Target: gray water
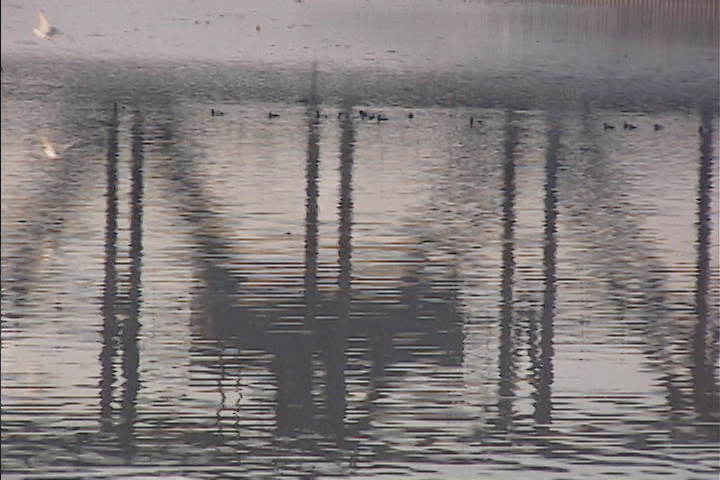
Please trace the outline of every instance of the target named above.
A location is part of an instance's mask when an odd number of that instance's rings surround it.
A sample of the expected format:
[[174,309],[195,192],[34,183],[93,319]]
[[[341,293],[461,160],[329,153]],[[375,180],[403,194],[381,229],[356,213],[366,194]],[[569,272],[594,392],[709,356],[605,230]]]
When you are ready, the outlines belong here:
[[[720,457],[720,264],[718,258],[718,8],[715,2],[515,3],[473,2],[303,2],[124,2],[124,7],[51,2],[42,6],[65,34],[46,42],[33,37],[34,7],[2,3],[2,473],[9,478],[382,478],[443,479],[718,478]],[[72,147],[54,161],[42,155],[41,138]],[[360,118],[360,110],[387,116],[387,122]]]

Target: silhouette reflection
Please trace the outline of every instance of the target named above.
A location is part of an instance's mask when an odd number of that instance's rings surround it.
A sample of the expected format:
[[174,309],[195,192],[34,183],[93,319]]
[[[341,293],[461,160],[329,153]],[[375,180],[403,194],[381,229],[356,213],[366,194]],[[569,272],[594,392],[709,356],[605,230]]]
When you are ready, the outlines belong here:
[[[315,66],[308,95],[298,106],[296,89],[285,98],[222,105],[224,118],[198,118],[197,97],[145,95],[139,112],[111,110],[103,155],[87,155],[88,162],[42,163],[48,175],[32,184],[39,197],[36,225],[18,229],[7,262],[19,272],[13,287],[24,301],[11,307],[25,317],[3,316],[3,345],[44,353],[84,344],[98,364],[85,386],[70,376],[86,366],[69,363],[37,373],[16,356],[3,434],[13,459],[29,457],[44,449],[59,465],[175,463],[190,477],[210,464],[223,472],[238,467],[237,476],[281,476],[283,468],[311,476],[316,464],[379,468],[417,463],[507,466],[552,469],[577,477],[580,469],[615,448],[604,473],[636,461],[648,469],[672,464],[675,473],[686,459],[659,460],[655,445],[709,451],[718,440],[717,325],[713,217],[716,109],[701,111],[698,173],[678,189],[684,206],[697,207],[697,216],[671,217],[680,228],[653,227],[667,203],[656,191],[681,184],[661,169],[661,152],[675,148],[697,162],[696,123],[684,114],[657,115],[663,132],[635,119],[636,131],[603,131],[604,119],[622,125],[621,113],[566,110],[522,110],[498,97],[489,98],[499,109],[472,107],[482,125],[468,128],[466,107],[413,105],[412,121],[405,107],[319,91]],[[39,267],[37,241],[47,235],[72,247]],[[86,295],[67,279],[80,256],[96,268],[77,283],[97,288]],[[661,243],[682,228],[693,237],[668,255]],[[389,121],[365,122],[351,116],[361,108],[382,109]],[[282,108],[281,117],[266,121],[267,106]],[[101,102],[75,112],[77,117],[101,110]],[[289,224],[304,224],[303,233],[284,235]],[[101,181],[82,171],[96,163]],[[82,336],[100,330],[101,345]],[[54,310],[53,288],[64,303]]]
[[[228,267],[243,246],[232,242],[196,171],[201,156],[184,156],[160,166],[180,219],[192,227],[195,272],[200,285],[193,290],[192,325],[196,333],[192,360],[214,376],[218,394],[217,434],[195,433],[191,441],[207,446],[236,442],[257,453],[240,426],[251,411],[241,402],[242,372],[256,364],[254,357],[267,356],[273,387],[274,445],[297,440],[306,451],[321,454],[320,439],[346,452],[359,449],[358,437],[366,435],[380,409],[375,401],[390,377],[403,374],[387,367],[400,362],[419,364],[422,352],[431,347],[440,353],[432,359],[439,365],[460,366],[464,353],[464,318],[457,296],[460,280],[449,283],[410,262],[397,269],[400,286],[392,302],[380,301],[361,289],[353,289],[353,178],[358,127],[347,115],[339,115],[339,176],[337,198],[337,290],[318,289],[319,208],[322,117],[316,114],[320,105],[310,102],[306,111],[305,213],[303,290],[279,294],[255,287],[251,303],[241,300],[248,283],[243,267],[253,262]],[[123,423],[117,431],[125,456],[133,458],[139,361],[137,345],[141,291],[143,164],[143,123],[138,115],[132,128],[130,273],[124,298],[117,271],[118,191],[117,113],[114,112],[107,155],[106,258],[101,393],[101,416],[108,420],[119,413],[112,410],[113,360],[121,347],[124,384],[120,415]],[[531,418],[537,437],[527,441],[554,454],[564,448],[596,454],[597,450],[566,443],[556,430],[553,408],[557,266],[558,192],[568,187],[557,180],[565,163],[561,141],[564,134],[559,114],[548,112],[544,153],[544,227],[542,235],[542,307],[540,316],[531,318],[527,328],[533,405]],[[522,325],[516,316],[517,164],[524,127],[517,112],[506,111],[502,130],[501,203],[500,295],[496,406],[498,415],[489,417],[492,441],[506,442],[506,435],[517,433],[524,418],[519,412]],[[686,420],[678,413],[692,403],[701,422],[714,422],[712,372],[708,296],[712,157],[710,130],[701,130],[698,254],[697,321],[693,345],[693,400],[687,399],[687,380],[668,371],[664,378],[671,410],[678,414],[668,427],[672,430]],[[613,197],[603,184],[612,172],[603,171],[599,149],[590,150],[589,164],[575,167],[588,169],[580,187]],[[648,355],[670,355],[651,324],[640,329],[648,346]],[[162,126],[160,148],[176,156],[179,137],[170,122]],[[347,381],[350,357],[368,364],[366,372]],[[361,404],[349,402],[360,378],[369,391]],[[626,284],[609,282],[613,301],[622,301]],[[607,219],[600,215],[583,217],[601,227]],[[224,414],[233,411],[235,427],[229,429]],[[607,277],[616,280],[619,272],[608,266]],[[398,338],[415,339],[399,347]],[[342,111],[349,114],[354,107],[348,102]],[[711,115],[702,124],[712,125]],[[117,309],[126,300],[128,309]]]
[[343,439],[345,427],[344,422],[346,407],[346,390],[345,381],[347,337],[351,315],[351,299],[352,247],[351,243],[353,202],[352,197],[352,181],[353,151],[355,139],[354,123],[348,118],[352,111],[352,105],[347,105],[340,120],[341,128],[340,157],[340,175],[338,249],[339,271],[337,297],[337,318],[323,322],[318,335],[319,347],[323,353],[326,375],[326,395],[325,400],[326,424],[321,431],[337,439]]
[[100,356],[101,373],[100,378],[100,414],[103,426],[106,427],[110,424],[106,420],[111,420],[113,415],[112,401],[115,378],[113,363],[117,348],[118,323],[116,316],[117,286],[117,271],[116,267],[117,255],[118,177],[118,109],[115,103],[109,124],[106,172],[107,179],[106,210],[104,280],[102,313],[103,319],[103,327],[102,332],[103,344]]
[[[341,120],[339,224],[338,255],[339,269],[337,293],[333,295],[317,291],[317,164],[319,160],[316,115],[308,114],[307,202],[305,283],[301,297],[294,297],[292,292],[282,296],[281,304],[272,303],[273,296],[256,292],[253,296],[255,305],[236,302],[235,297],[242,292],[244,282],[241,270],[230,272],[223,264],[231,246],[222,246],[217,225],[202,225],[210,215],[202,215],[212,208],[191,174],[191,160],[176,162],[169,176],[176,185],[177,204],[185,209],[180,216],[198,227],[196,241],[200,246],[200,255],[196,264],[202,285],[195,293],[192,321],[203,338],[217,341],[221,350],[231,346],[235,349],[267,352],[273,356],[272,368],[277,388],[275,403],[277,433],[282,436],[295,436],[312,432],[340,441],[349,433],[357,434],[359,429],[368,428],[372,405],[366,403],[364,412],[357,412],[351,428],[347,423],[346,347],[348,338],[365,339],[365,348],[357,354],[370,365],[366,381],[373,389],[380,385],[387,365],[400,361],[417,362],[416,356],[432,346],[442,352],[432,360],[444,365],[459,365],[462,358],[463,335],[455,295],[452,288],[412,270],[404,271],[402,281],[405,286],[400,292],[395,305],[376,301],[352,290],[352,169],[355,132],[352,121]],[[398,348],[392,340],[399,334],[414,336],[418,351],[407,345]],[[246,359],[222,353],[222,364],[242,364]],[[320,398],[311,393],[319,377],[322,382],[319,386]],[[217,354],[198,344],[210,356]]]
[[[114,106],[109,124],[109,135],[107,155],[107,189],[105,243],[105,275],[102,311],[103,315],[103,327],[102,332],[103,344],[100,355],[100,419],[104,430],[116,431],[121,451],[126,459],[133,459],[135,452],[134,445],[137,395],[140,387],[139,373],[140,359],[138,344],[140,328],[142,246],[143,164],[143,130],[141,118],[136,115],[131,131],[132,140],[131,155],[130,217],[129,270],[126,281],[122,281],[117,268],[118,252],[118,183],[119,177],[118,134],[119,126],[117,105]],[[120,408],[117,412],[113,407],[116,386],[115,359],[119,348],[121,352],[120,364],[124,382],[119,400]]]
[[702,108],[699,128],[700,138],[700,149],[698,193],[698,219],[696,301],[695,307],[697,318],[692,338],[692,354],[693,402],[699,425],[704,425],[705,434],[711,440],[717,442],[720,437],[720,431],[717,427],[720,417],[720,387],[714,373],[715,363],[718,357],[717,341],[718,331],[716,323],[718,316],[712,314],[708,302],[711,274],[710,259],[713,177],[713,124],[714,108]]
[[503,197],[503,218],[501,299],[500,337],[498,397],[499,422],[498,426],[502,432],[510,430],[513,417],[515,381],[515,362],[514,357],[515,347],[513,341],[514,315],[513,300],[513,279],[515,268],[514,250],[515,206],[515,154],[519,141],[520,127],[513,110],[506,113],[504,136],[504,171],[502,191]]
[[546,425],[552,422],[552,405],[551,388],[553,380],[553,367],[554,347],[553,343],[554,329],[554,319],[556,288],[556,259],[557,241],[556,237],[557,209],[557,179],[561,132],[560,116],[555,112],[549,112],[545,170],[546,174],[545,189],[545,219],[543,253],[544,281],[544,291],[541,321],[540,352],[539,364],[537,368],[537,386],[534,419],[539,425]]

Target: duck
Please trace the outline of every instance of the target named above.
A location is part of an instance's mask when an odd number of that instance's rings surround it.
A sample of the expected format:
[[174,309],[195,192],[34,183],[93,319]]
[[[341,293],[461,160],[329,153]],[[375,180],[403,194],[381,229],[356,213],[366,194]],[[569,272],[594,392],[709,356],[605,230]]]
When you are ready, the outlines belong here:
[[216,117],[224,116],[225,114],[224,112],[217,110],[216,110],[213,108],[211,108],[211,116]]
[[359,112],[358,112],[362,120],[366,120],[368,117],[368,113],[364,110],[359,110]]
[[623,127],[624,130],[632,130],[637,128],[636,126],[631,124],[627,122],[624,122]]
[[270,118],[270,119],[279,117],[281,115],[271,112],[268,113],[268,118]]
[[409,119],[413,119],[414,117],[414,116],[413,112],[409,112],[407,115],[408,120]]
[[654,130],[657,131],[658,131],[664,128],[663,126],[657,123],[655,123],[654,126]]
[[607,123],[608,122],[604,122],[603,127],[604,130],[608,130],[615,129],[615,126]]
[[377,114],[377,123],[379,123],[383,121],[388,121],[388,117],[382,114]]

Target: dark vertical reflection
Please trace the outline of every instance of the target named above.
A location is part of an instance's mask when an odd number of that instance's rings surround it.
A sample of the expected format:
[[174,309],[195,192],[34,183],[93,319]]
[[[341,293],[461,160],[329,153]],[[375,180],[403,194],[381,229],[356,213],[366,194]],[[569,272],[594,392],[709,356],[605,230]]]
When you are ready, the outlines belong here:
[[293,436],[300,432],[312,430],[314,416],[312,398],[312,345],[308,334],[292,331],[284,331],[273,334],[272,341],[275,352],[274,367],[277,377],[276,413],[278,434],[282,436]]
[[118,327],[116,315],[117,283],[116,261],[117,257],[117,243],[118,189],[118,115],[117,104],[115,104],[112,111],[110,122],[107,154],[106,175],[107,181],[106,204],[105,253],[104,276],[104,286],[102,312],[103,319],[102,338],[102,347],[100,355],[100,416],[104,427],[108,426],[113,413],[112,408],[113,385],[115,381],[113,369],[113,360],[116,352]]
[[515,196],[515,150],[519,142],[519,127],[514,119],[513,111],[508,111],[506,118],[504,151],[503,202],[503,234],[501,296],[502,300],[500,324],[499,381],[499,401],[498,406],[500,418],[499,426],[503,429],[509,428],[512,416],[514,390],[513,373],[514,361],[514,348],[512,340],[513,314],[513,278],[515,265],[514,258],[514,238],[515,216],[514,208]]
[[548,143],[546,150],[545,219],[543,254],[544,276],[544,292],[540,339],[540,357],[534,417],[537,424],[549,424],[552,420],[551,386],[553,381],[553,364],[554,348],[553,344],[556,283],[556,252],[557,248],[556,231],[557,207],[557,177],[558,155],[560,148],[561,127],[557,115],[551,112],[549,120]]
[[318,186],[319,166],[319,134],[320,120],[316,114],[317,106],[316,100],[317,78],[317,67],[313,64],[310,99],[307,112],[308,120],[308,136],[306,170],[306,212],[305,225],[306,229],[305,242],[305,289],[306,323],[311,327],[315,320],[318,300],[317,273],[318,263],[318,204],[319,190]]
[[132,139],[130,236],[129,308],[127,317],[123,323],[122,332],[123,354],[122,360],[123,374],[125,381],[122,403],[122,426],[120,434],[120,439],[127,456],[133,456],[134,425],[136,414],[136,403],[139,386],[138,370],[139,366],[138,336],[139,332],[139,317],[141,298],[141,272],[143,248],[142,243],[143,183],[143,136],[142,119],[137,115],[131,131]]
[[352,197],[352,174],[355,133],[353,122],[350,118],[351,106],[346,106],[341,117],[340,172],[339,231],[338,251],[339,255],[339,266],[337,308],[337,320],[327,323],[327,329],[322,336],[325,341],[323,346],[327,376],[327,415],[329,432],[337,439],[344,438],[344,419],[346,407],[346,393],[345,376],[347,333],[351,310],[351,239],[353,202]]
[[[306,429],[312,429],[315,415],[312,397],[312,341],[309,335],[295,331],[287,331],[272,335],[275,346],[275,367],[278,389],[276,403],[278,432],[282,435],[291,435]],[[319,189],[318,185],[319,169],[319,135],[320,121],[317,112],[317,65],[313,64],[307,115],[308,123],[307,129],[306,190],[304,304],[304,313],[305,329],[310,332],[316,328],[316,320],[319,301],[318,282],[318,209]]]
[[[706,107],[701,113],[700,138],[700,158],[698,200],[698,223],[696,305],[697,321],[693,335],[692,348],[693,364],[692,373],[694,404],[699,423],[718,422],[718,388],[715,382],[713,372],[714,355],[710,335],[710,318],[707,298],[710,287],[710,268],[712,173],[713,138],[712,129],[713,111]],[[717,440],[720,434],[716,426],[707,426],[708,435]]]

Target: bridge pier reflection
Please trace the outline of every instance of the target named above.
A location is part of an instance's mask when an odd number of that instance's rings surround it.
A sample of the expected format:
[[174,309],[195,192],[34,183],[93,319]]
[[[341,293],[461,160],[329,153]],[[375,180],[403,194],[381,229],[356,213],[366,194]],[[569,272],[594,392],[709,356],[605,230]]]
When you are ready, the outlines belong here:
[[[196,264],[203,286],[196,292],[192,319],[204,339],[216,339],[221,346],[267,352],[273,356],[272,369],[276,379],[276,426],[278,434],[286,437],[315,432],[342,444],[349,432],[368,426],[372,404],[364,404],[365,413],[354,412],[353,425],[348,425],[347,347],[349,338],[364,345],[360,357],[371,366],[364,376],[370,400],[379,396],[371,390],[381,387],[387,365],[399,361],[414,361],[417,354],[434,347],[440,354],[433,360],[444,365],[460,365],[463,345],[462,321],[454,291],[440,280],[423,276],[411,260],[399,270],[396,302],[377,302],[375,298],[352,288],[353,165],[354,161],[355,126],[351,120],[340,119],[340,148],[338,220],[338,266],[337,289],[334,294],[320,292],[317,285],[318,253],[318,191],[319,143],[317,115],[308,113],[308,140],[307,144],[305,260],[302,293],[297,296],[285,295],[279,305],[266,301],[245,303],[234,300],[244,289],[243,275],[222,268],[225,247],[209,225],[197,239],[203,253]],[[205,217],[198,213],[209,209],[202,201],[202,192],[187,169],[176,164],[172,176],[178,184],[179,195],[186,199],[183,218],[196,219],[201,227]],[[397,346],[393,340],[399,335],[412,338],[417,350],[407,345]],[[273,298],[259,292],[251,296],[256,299]]]
[[513,335],[514,322],[513,294],[515,263],[514,251],[515,245],[515,162],[516,148],[519,142],[520,128],[519,123],[513,110],[506,113],[504,136],[503,182],[502,189],[503,200],[502,209],[503,213],[501,299],[500,312],[501,310],[498,368],[499,372],[498,397],[499,422],[498,426],[501,431],[510,431],[512,426],[515,390],[515,350]]
[[[112,109],[109,132],[106,173],[107,174],[105,244],[105,269],[102,312],[103,316],[102,345],[100,356],[100,420],[103,431],[115,431],[121,451],[127,460],[134,457],[136,406],[140,383],[139,375],[140,359],[138,344],[140,332],[140,314],[142,293],[143,215],[144,182],[143,121],[136,113],[131,129],[130,222],[129,252],[130,263],[125,279],[118,270],[118,226],[119,152],[118,141],[119,119],[117,105]],[[114,372],[118,349],[120,353],[120,369],[124,380],[119,400],[120,408],[118,412],[113,406],[117,379]]]
[[718,407],[720,403],[720,393],[714,371],[718,357],[717,345],[718,325],[717,310],[709,306],[708,295],[711,290],[711,273],[710,258],[712,209],[713,147],[713,123],[714,109],[704,108],[701,112],[699,132],[700,136],[700,147],[698,197],[697,202],[698,206],[697,271],[695,307],[697,319],[692,336],[692,366],[693,401],[698,423],[704,426],[703,430],[709,440],[717,442],[720,438]]
[[556,235],[557,225],[557,177],[559,157],[561,132],[560,119],[556,113],[550,112],[548,122],[548,141],[545,158],[545,218],[543,250],[544,284],[544,289],[541,319],[540,348],[539,364],[535,367],[538,378],[537,389],[534,396],[536,401],[534,415],[535,422],[540,426],[549,425],[552,421],[552,392],[554,348],[554,323],[556,292],[556,262],[557,240]]

